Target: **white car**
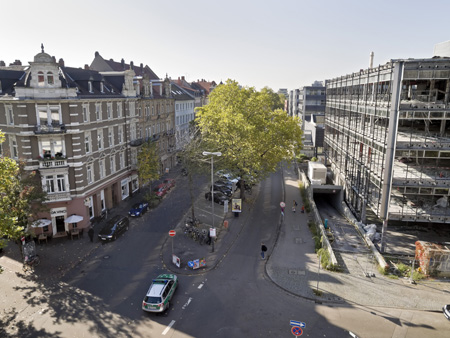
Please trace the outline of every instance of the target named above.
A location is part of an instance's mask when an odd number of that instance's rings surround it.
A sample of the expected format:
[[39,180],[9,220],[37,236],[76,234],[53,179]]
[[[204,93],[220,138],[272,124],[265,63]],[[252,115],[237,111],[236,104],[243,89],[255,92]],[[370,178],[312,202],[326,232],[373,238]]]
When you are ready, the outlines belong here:
[[176,275],[172,274],[160,274],[157,278],[153,280],[151,285],[147,292],[142,304],[142,309],[147,312],[163,312],[169,307],[169,303],[178,285],[178,279]]

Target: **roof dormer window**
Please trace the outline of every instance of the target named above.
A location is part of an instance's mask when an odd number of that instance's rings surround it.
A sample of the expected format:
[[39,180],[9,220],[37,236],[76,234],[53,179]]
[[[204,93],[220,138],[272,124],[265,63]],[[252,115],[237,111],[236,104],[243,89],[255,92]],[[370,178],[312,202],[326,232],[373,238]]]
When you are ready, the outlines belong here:
[[104,93],[104,86],[103,82],[100,82],[100,89],[101,93]]
[[47,81],[48,85],[54,85],[54,80],[53,73],[51,72],[47,72]]
[[91,93],[93,93],[93,90],[92,81],[89,81],[88,84],[88,91]]
[[40,86],[44,86],[45,82],[45,80],[44,73],[41,71],[39,71],[38,74],[38,85]]

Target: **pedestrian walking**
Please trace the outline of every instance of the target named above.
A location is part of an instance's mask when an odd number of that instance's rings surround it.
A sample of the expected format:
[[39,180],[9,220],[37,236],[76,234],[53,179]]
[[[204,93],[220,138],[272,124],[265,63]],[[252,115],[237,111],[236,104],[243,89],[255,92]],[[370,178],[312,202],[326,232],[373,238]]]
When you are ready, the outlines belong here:
[[285,208],[283,207],[281,207],[281,215],[284,216],[284,212]]
[[93,242],[94,234],[94,230],[92,226],[91,226],[89,230],[88,231],[88,235],[90,239],[91,242]]
[[261,255],[263,260],[265,257],[265,253],[267,250],[267,248],[264,243],[261,243]]
[[302,213],[304,213],[305,209],[304,205],[302,205],[301,212]]
[[293,205],[292,210],[295,214],[296,210],[296,206],[298,205],[296,201],[294,199],[293,201]]

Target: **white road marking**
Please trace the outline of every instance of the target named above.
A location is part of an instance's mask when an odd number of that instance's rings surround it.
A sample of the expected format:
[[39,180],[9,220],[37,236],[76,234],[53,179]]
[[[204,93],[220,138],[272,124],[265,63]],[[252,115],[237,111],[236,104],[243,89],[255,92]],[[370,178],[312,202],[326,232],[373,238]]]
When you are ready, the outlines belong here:
[[202,282],[198,287],[198,289],[201,289],[202,288],[204,284]]
[[183,305],[182,309],[184,310],[190,303],[192,300],[192,298],[190,297],[187,302]]
[[166,335],[167,333],[174,324],[175,322],[175,320],[172,320],[170,323],[162,333],[162,335]]

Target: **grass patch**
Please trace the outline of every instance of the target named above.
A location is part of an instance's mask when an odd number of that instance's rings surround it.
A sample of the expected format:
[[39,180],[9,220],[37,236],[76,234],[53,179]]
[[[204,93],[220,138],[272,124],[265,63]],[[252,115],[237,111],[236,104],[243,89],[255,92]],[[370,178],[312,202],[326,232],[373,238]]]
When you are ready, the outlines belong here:
[[301,182],[300,181],[299,186],[300,192],[304,207],[305,207],[305,210],[308,214],[311,210],[311,207],[309,199],[305,188],[303,183]]
[[386,276],[391,279],[395,279],[398,280],[399,278],[397,275],[389,274]]
[[321,249],[322,246],[320,233],[315,223],[316,222],[310,221],[308,223],[308,227],[312,235],[312,237],[315,243],[315,252],[317,253],[319,249]]
[[320,290],[314,289],[312,290],[315,295],[318,296],[322,296],[323,294],[324,293]]
[[324,248],[320,248],[317,252],[317,253],[320,258],[320,263],[323,268],[330,271],[340,271],[340,270],[339,266],[331,263],[329,251]]

